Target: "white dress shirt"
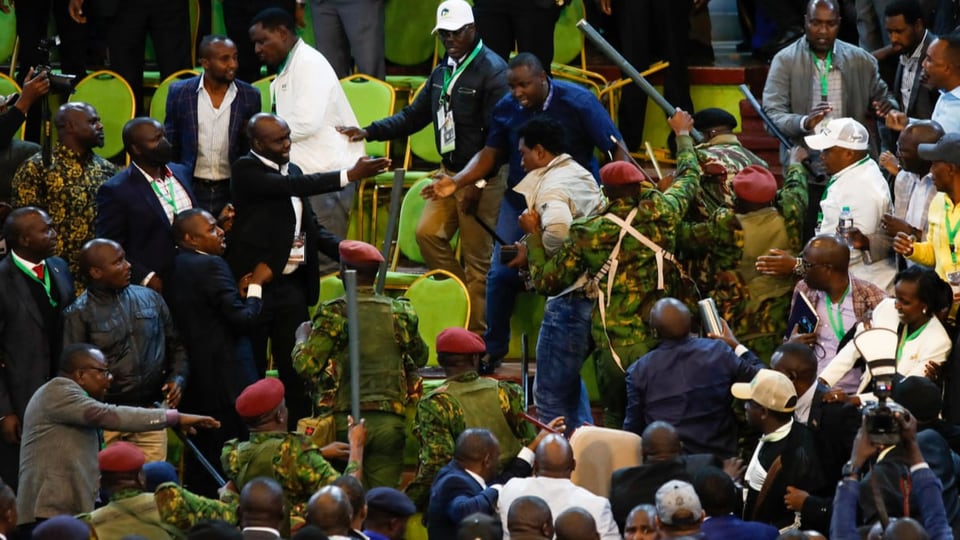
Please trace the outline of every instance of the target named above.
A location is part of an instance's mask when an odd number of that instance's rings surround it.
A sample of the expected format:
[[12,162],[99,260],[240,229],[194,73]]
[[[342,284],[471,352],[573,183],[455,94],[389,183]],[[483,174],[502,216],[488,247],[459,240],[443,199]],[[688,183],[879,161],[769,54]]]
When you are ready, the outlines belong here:
[[553,516],[557,516],[562,512],[573,507],[580,507],[588,511],[593,517],[602,540],[617,540],[621,538],[617,525],[613,517],[609,500],[576,485],[568,478],[537,477],[514,478],[505,483],[499,495],[499,513],[504,533],[503,540],[509,540],[510,536],[507,530],[507,517],[511,503],[520,497],[530,495],[540,497],[547,503]]
[[198,86],[197,112],[198,128],[197,140],[198,146],[194,174],[195,178],[211,180],[230,179],[229,138],[230,113],[232,104],[238,92],[235,82],[231,82],[219,107],[214,107],[212,98],[204,86],[205,76],[201,76],[200,82]]
[[[151,191],[155,185],[160,194],[155,195],[166,214],[171,225],[176,214],[185,210],[192,208],[192,202],[185,188],[168,167],[164,166],[161,172],[163,176],[159,178],[154,178],[133,161],[132,164],[139,170],[151,185]],[[171,197],[174,204],[170,202]]]

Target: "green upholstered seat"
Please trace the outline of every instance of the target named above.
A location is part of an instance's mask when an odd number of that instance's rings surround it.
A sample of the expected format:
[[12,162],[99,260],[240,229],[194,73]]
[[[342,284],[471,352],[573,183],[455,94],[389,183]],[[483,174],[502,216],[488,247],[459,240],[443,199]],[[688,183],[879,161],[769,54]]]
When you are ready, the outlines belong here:
[[192,69],[187,69],[173,73],[163,81],[160,84],[154,92],[150,102],[150,116],[162,123],[165,121],[166,111],[166,102],[170,86],[174,83],[178,81],[196,76],[199,72]]
[[126,122],[135,117],[135,100],[133,92],[129,84],[117,73],[107,70],[101,70],[90,74],[79,82],[70,98],[70,102],[84,102],[93,106],[99,114],[104,130],[105,142],[103,147],[93,149],[96,154],[107,159],[114,158],[123,152],[122,130]]
[[468,292],[462,281],[452,274],[443,270],[432,270],[419,278],[411,284],[404,295],[410,300],[419,318],[418,330],[421,336],[430,347],[428,365],[437,366],[435,346],[438,333],[449,327],[466,327],[469,321],[470,303]]

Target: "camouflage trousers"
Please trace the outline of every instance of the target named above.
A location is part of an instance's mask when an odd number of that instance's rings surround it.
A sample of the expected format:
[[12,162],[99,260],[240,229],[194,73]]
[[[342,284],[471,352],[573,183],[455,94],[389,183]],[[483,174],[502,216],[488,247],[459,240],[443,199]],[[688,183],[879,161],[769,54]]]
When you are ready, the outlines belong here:
[[761,303],[758,309],[752,313],[746,313],[741,316],[733,318],[736,324],[731,325],[734,333],[741,342],[745,346],[755,353],[765,364],[769,365],[773,353],[783,342],[783,338],[787,330],[786,325],[789,315],[791,297],[787,295],[782,297],[771,298]]
[[[362,483],[365,489],[376,487],[385,487],[398,488],[403,470],[403,456],[406,439],[405,418],[392,413],[373,411],[361,411],[367,431],[367,442],[364,448],[364,457],[362,466],[363,476]],[[336,414],[338,441],[347,441],[347,423],[346,414]]]
[[622,369],[617,365],[608,346],[599,347],[591,354],[595,364],[597,384],[603,410],[603,423],[605,427],[622,429],[625,416],[627,402],[625,372],[628,367],[651,349],[645,344],[641,343],[628,346],[617,347],[617,351],[622,363]]

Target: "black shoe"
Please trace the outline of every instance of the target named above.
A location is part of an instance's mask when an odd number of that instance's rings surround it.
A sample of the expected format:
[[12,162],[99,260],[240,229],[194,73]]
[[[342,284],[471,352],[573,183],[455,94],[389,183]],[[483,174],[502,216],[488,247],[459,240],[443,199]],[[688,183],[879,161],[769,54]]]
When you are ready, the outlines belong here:
[[481,375],[492,375],[502,364],[502,357],[493,358],[488,354],[481,356],[478,372]]

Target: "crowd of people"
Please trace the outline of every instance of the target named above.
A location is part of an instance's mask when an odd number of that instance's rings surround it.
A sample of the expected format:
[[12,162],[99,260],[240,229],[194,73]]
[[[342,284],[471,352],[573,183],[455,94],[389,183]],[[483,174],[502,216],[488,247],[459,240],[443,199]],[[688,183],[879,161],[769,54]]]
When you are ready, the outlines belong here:
[[[863,3],[881,10],[889,45],[867,50],[839,39],[844,3],[834,0],[776,3],[767,16],[785,16],[763,91],[763,109],[790,146],[781,148],[782,178],[736,138],[737,117],[721,108],[693,111],[688,95],[666,120],[676,144],[676,170],[664,178],[651,177],[627,152],[637,146],[636,104],[628,91],[619,126],[588,89],[550,77],[551,50],[541,37],[562,9],[551,1],[515,12],[495,2],[443,1],[433,30],[446,52],[413,102],[391,116],[361,126],[338,81],[353,65],[383,77],[382,48],[353,26],[383,9],[383,2],[313,2],[314,24],[340,17],[348,44],[312,47],[296,34],[304,6],[282,5],[242,15],[240,2],[223,2],[243,31],[199,40],[201,73],[171,86],[163,121],[137,116],[123,127],[124,169],[92,153],[105,142],[101,118],[89,103],[67,102],[52,114],[58,136],[49,151],[19,143],[2,157],[18,156],[2,230],[6,250],[0,263],[0,538],[401,538],[421,518],[428,538],[605,539],[698,538],[953,538],[960,530],[960,388],[956,314],[960,291],[960,239],[960,33],[933,34],[950,12],[915,0]],[[365,157],[362,141],[401,139],[431,125],[442,164],[421,193],[426,202],[415,233],[428,268],[446,270],[464,283],[473,307],[465,329],[453,323],[428,344],[411,301],[385,295],[376,280],[387,264],[379,248],[346,237],[356,183],[389,169],[390,159]],[[536,382],[529,389],[495,376],[509,350],[511,313],[523,290],[547,297],[536,347]],[[143,63],[132,25],[156,16],[176,26],[178,14],[127,3],[96,2],[100,15],[132,30],[110,36],[112,59],[137,86]],[[578,448],[577,432],[591,423],[629,463],[595,487],[577,484],[576,471],[602,454]],[[7,139],[51,87],[49,71],[29,69],[20,99],[0,112],[0,138]],[[331,265],[355,278],[355,295],[318,303],[321,268]],[[251,80],[260,62],[276,73],[266,114]],[[64,26],[86,23],[84,0],[52,3]],[[426,387],[421,372],[432,348],[445,375],[441,385]],[[581,369],[592,363],[603,416],[595,418]],[[161,67],[190,51],[153,38]],[[689,84],[675,66],[667,76],[667,96]],[[646,9],[621,2],[599,2],[605,12]],[[180,475],[168,462],[168,447],[182,451]],[[351,365],[351,333],[359,334],[359,365]],[[878,61],[900,58],[895,73],[883,75]],[[685,16],[706,2],[671,2]],[[507,20],[521,28],[511,35],[498,25]]]

